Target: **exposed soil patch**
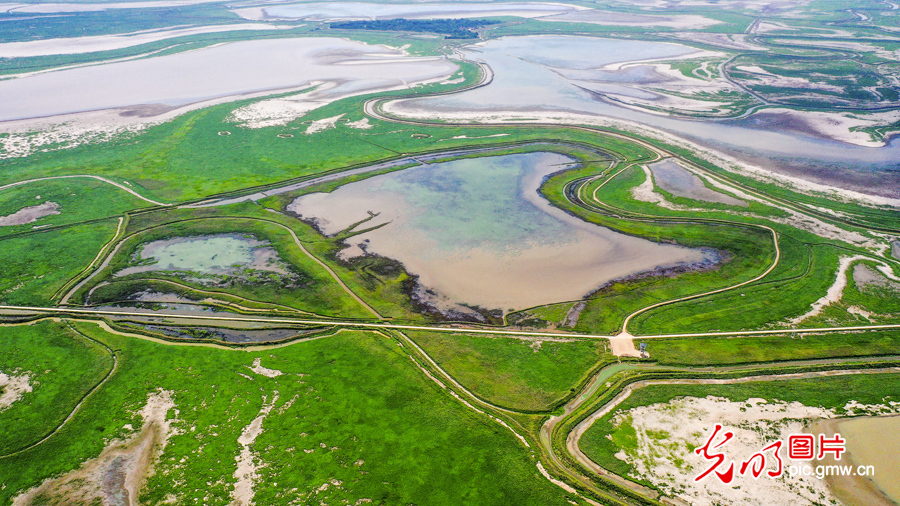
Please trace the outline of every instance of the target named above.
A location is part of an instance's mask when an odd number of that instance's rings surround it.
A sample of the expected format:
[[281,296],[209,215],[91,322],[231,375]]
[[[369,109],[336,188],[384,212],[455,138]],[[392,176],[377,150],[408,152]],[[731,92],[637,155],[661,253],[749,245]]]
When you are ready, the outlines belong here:
[[167,418],[168,412],[176,406],[172,398],[173,392],[160,389],[148,395],[147,403],[140,413],[144,423],[139,431],[126,441],[112,441],[98,457],[84,463],[80,468],[58,478],[51,479],[15,498],[12,505],[19,506],[34,504],[92,504],[136,506],[140,490],[146,479],[153,471],[153,465],[173,432],[171,425],[172,420]]
[[26,224],[34,222],[46,216],[61,214],[59,210],[60,206],[58,203],[48,201],[40,205],[25,207],[14,213],[6,216],[0,216],[0,226],[13,226]]
[[854,283],[862,290],[869,288],[887,288],[900,293],[900,283],[888,279],[878,272],[863,264],[859,264],[854,267],[853,274]]
[[[270,401],[267,402],[264,396],[264,404],[257,417],[243,429],[238,441],[242,448],[240,453],[236,458],[237,468],[234,474],[236,481],[231,495],[233,500],[230,506],[247,506],[252,504],[255,492],[254,487],[259,478],[257,471],[264,465],[258,462],[258,456],[250,449],[255,440],[263,431],[262,424],[273,408],[280,395],[275,390]],[[259,363],[259,358],[253,363],[256,367]]]
[[667,403],[639,407],[616,415],[613,423],[620,427],[630,425],[635,433],[635,447],[621,450],[616,456],[634,466],[636,476],[648,481],[669,495],[693,505],[734,504],[756,505],[783,504],[807,505],[835,503],[823,481],[810,477],[788,478],[786,474],[777,479],[744,477],[738,476],[735,483],[726,485],[712,478],[697,483],[692,480],[709,466],[693,449],[703,444],[716,423],[721,423],[725,429],[734,433],[734,437],[722,451],[736,461],[745,460],[774,440],[786,438],[788,434],[801,432],[803,420],[833,416],[829,411],[796,403],[768,402],[762,399],[750,399],[745,402],[735,402],[724,398],[708,397],[704,399],[689,397],[676,399]]
[[271,378],[274,378],[285,374],[281,371],[267,368],[261,365],[261,358],[256,358],[253,363],[252,366],[247,368],[257,374]]
[[0,372],[0,413],[8,408],[15,402],[21,399],[22,394],[32,392],[31,377],[29,373],[20,373],[18,370],[11,374]]

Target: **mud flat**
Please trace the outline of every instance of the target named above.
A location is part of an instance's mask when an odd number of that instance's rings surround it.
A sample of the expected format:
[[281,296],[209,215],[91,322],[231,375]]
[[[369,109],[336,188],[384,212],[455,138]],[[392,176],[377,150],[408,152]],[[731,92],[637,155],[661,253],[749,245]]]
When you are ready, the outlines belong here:
[[316,2],[298,4],[280,5],[269,7],[254,7],[237,9],[233,12],[246,19],[255,20],[280,19],[301,19],[313,21],[351,20],[364,19],[389,19],[400,18],[415,19],[491,17],[505,16],[531,18],[577,11],[585,8],[565,4],[528,2],[516,3],[449,3],[427,4],[385,4],[346,2]]
[[35,504],[97,504],[138,505],[138,496],[147,476],[152,472],[154,464],[174,431],[172,424],[176,420],[168,418],[168,413],[175,408],[172,391],[159,390],[150,394],[140,414],[143,420],[142,428],[125,441],[112,441],[97,458],[84,462],[81,467],[60,477],[50,479],[38,486],[16,497],[12,504],[16,506]]
[[175,1],[162,0],[158,1],[150,1],[95,3],[54,3],[32,4],[21,4],[13,3],[0,6],[0,12],[31,13],[45,14],[50,13],[93,12],[114,9],[139,9],[175,7],[213,2],[217,0],[179,0]]
[[650,165],[655,182],[659,188],[676,196],[702,201],[736,206],[747,207],[748,203],[725,194],[707,188],[699,177],[686,170],[673,160],[669,159]]
[[0,411],[4,410],[20,399],[24,393],[32,392],[31,379],[31,375],[27,373],[22,373],[17,372],[8,374],[0,371]]
[[[784,475],[776,480],[764,476],[755,481],[750,475],[739,476],[729,485],[712,478],[697,482],[692,479],[708,468],[708,462],[692,451],[704,443],[716,423],[721,423],[725,429],[735,434],[725,449],[728,459],[739,461],[747,458],[773,440],[786,438],[788,434],[800,432],[803,427],[802,420],[830,415],[829,411],[795,402],[768,401],[760,398],[751,398],[738,403],[725,398],[709,396],[705,398],[681,397],[668,402],[637,407],[616,413],[612,422],[616,430],[612,438],[622,437],[622,432],[633,431],[635,442],[633,447],[621,449],[614,457],[629,463],[634,469],[632,476],[650,482],[666,495],[695,506],[711,506],[723,504],[757,505],[788,504],[808,506],[834,503],[826,485],[814,477]],[[785,459],[785,466],[790,465],[792,461]]]
[[896,451],[900,446],[900,415],[891,416],[874,416],[821,420],[810,426],[809,432],[815,434],[823,433],[829,437],[838,432],[847,441],[846,446],[847,452],[838,462],[830,457],[814,463],[818,465],[852,465],[855,471],[861,466],[874,466],[874,476],[827,476],[825,480],[833,494],[844,504],[849,505],[863,504],[872,506],[893,505],[900,503],[900,461]]
[[709,261],[710,252],[654,243],[581,221],[549,204],[537,191],[544,178],[570,164],[572,159],[555,153],[541,152],[525,154],[494,156],[430,164],[381,175],[340,187],[332,193],[315,193],[302,196],[289,205],[288,210],[316,224],[322,232],[331,236],[367,218],[353,230],[366,231],[347,240],[348,247],[339,254],[346,259],[373,253],[400,261],[410,273],[418,276],[420,298],[440,309],[458,311],[464,306],[508,310],[582,298],[610,280],[667,266],[691,265]]
[[541,17],[540,21],[583,23],[617,26],[668,27],[680,29],[701,29],[721,23],[721,21],[698,15],[680,15],[662,16],[631,14],[592,10],[582,10],[556,15]]
[[[0,122],[107,109],[140,107],[131,115],[154,115],[187,106],[226,98],[287,90],[307,86],[314,81],[355,81],[365,91],[446,78],[457,70],[456,65],[445,59],[412,57],[397,49],[332,38],[293,38],[229,43],[198,50],[164,56],[49,72],[0,82],[0,95],[5,96],[0,112]],[[148,105],[158,106],[159,112],[146,111]],[[96,82],[104,82],[102,89],[96,86]]]
[[891,248],[892,256],[897,259],[900,260],[900,241],[893,241],[891,245]]

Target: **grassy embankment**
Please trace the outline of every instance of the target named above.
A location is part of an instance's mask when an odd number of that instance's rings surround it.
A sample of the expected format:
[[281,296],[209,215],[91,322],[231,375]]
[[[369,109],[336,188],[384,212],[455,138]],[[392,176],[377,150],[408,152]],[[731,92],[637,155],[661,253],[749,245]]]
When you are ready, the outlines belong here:
[[436,333],[416,331],[406,333],[420,346],[445,370],[469,390],[490,403],[511,409],[530,412],[551,411],[585,383],[590,373],[601,365],[616,360],[609,352],[607,343],[599,340],[575,340],[567,342],[540,341],[494,336]]
[[[99,303],[122,300],[142,285],[136,280],[163,279],[203,290],[214,289],[252,300],[296,308],[317,314],[350,318],[372,316],[348,296],[324,269],[300,250],[287,230],[274,221],[262,221],[268,217],[254,219],[248,216],[231,217],[224,215],[217,217],[211,216],[201,219],[178,221],[141,230],[128,235],[107,267],[80,291],[75,301],[81,301],[90,288],[99,283],[114,280],[113,284],[105,286],[90,303]],[[253,270],[245,275],[225,275],[214,284],[198,282],[189,274],[161,271],[151,271],[113,278],[115,273],[129,266],[143,264],[135,255],[142,244],[158,240],[230,233],[244,234],[269,242],[287,268],[287,275]]]

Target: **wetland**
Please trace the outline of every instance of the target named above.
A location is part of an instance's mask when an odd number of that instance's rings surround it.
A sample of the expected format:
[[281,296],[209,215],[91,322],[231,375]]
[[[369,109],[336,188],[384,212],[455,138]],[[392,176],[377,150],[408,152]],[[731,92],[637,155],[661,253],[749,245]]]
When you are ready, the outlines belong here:
[[[651,98],[648,86],[656,79],[651,72],[641,73],[621,67],[624,63],[685,58],[701,54],[697,49],[682,44],[574,36],[543,35],[503,37],[465,46],[460,50],[468,58],[483,61],[492,69],[493,80],[485,86],[454,95],[399,100],[385,105],[385,110],[398,116],[488,122],[515,120],[581,123],[644,125],[678,136],[746,162],[789,175],[798,175],[816,182],[896,198],[900,176],[894,163],[900,156],[900,142],[888,140],[883,147],[869,147],[842,142],[821,133],[814,119],[796,118],[773,126],[773,113],[763,112],[731,118],[703,118],[686,109],[680,114],[661,114],[626,104],[635,98]],[[871,185],[875,179],[884,184]]]
[[347,184],[330,193],[314,193],[302,196],[289,205],[288,210],[316,225],[323,234],[354,233],[339,256],[344,260],[369,254],[399,260],[411,274],[418,276],[418,297],[442,310],[465,311],[465,307],[508,310],[582,298],[612,280],[663,267],[709,264],[718,258],[715,252],[657,243],[587,223],[553,206],[537,192],[545,177],[570,167],[574,160],[558,153],[540,152],[463,159],[429,164],[377,176],[359,182]]

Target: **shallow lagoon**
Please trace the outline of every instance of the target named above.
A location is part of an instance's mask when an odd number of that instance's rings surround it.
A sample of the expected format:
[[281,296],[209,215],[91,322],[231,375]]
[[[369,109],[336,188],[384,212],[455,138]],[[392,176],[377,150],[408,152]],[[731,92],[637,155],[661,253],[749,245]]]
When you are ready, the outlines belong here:
[[847,442],[846,446],[851,462],[857,466],[874,466],[875,474],[871,479],[879,490],[893,501],[900,501],[900,468],[897,464],[897,455],[896,450],[900,444],[900,416],[876,416],[844,419],[837,423],[837,429]]
[[380,19],[407,18],[411,19],[430,18],[455,18],[512,16],[530,18],[577,11],[577,7],[556,3],[538,3],[534,2],[514,3],[465,3],[455,4],[451,3],[427,4],[379,4],[352,2],[314,2],[306,3],[244,8],[235,10],[240,16],[252,19],[279,18],[290,18],[311,20]]
[[297,198],[288,209],[307,220],[315,220],[321,231],[331,236],[374,214],[371,220],[356,226],[357,231],[384,224],[381,228],[352,237],[342,255],[346,258],[372,253],[401,261],[409,272],[419,276],[421,298],[443,310],[461,310],[462,304],[490,309],[519,309],[555,302],[579,299],[611,280],[665,266],[715,261],[715,253],[662,244],[622,234],[585,222],[552,206],[537,191],[544,178],[571,163],[572,159],[556,153],[541,152],[457,160],[420,166],[374,177],[340,187],[332,193],[314,193]]
[[[833,184],[845,177],[857,184],[868,179],[848,176],[846,171],[896,170],[896,160],[900,159],[900,140],[881,148],[863,147],[820,138],[785,126],[774,129],[757,115],[735,120],[709,120],[681,118],[648,113],[621,106],[588,90],[628,93],[622,82],[616,83],[609,70],[600,68],[610,64],[651,59],[666,59],[694,53],[695,49],[681,44],[571,36],[522,36],[494,39],[463,48],[467,57],[487,63],[494,72],[493,81],[486,86],[458,94],[439,97],[401,100],[387,107],[396,114],[422,117],[481,118],[500,112],[511,112],[528,119],[533,112],[571,113],[604,117],[647,125],[685,137],[697,143],[763,166],[806,175]],[[881,192],[894,193],[891,188],[881,188]],[[626,76],[639,80],[641,76]]]

